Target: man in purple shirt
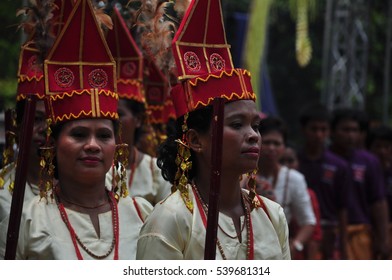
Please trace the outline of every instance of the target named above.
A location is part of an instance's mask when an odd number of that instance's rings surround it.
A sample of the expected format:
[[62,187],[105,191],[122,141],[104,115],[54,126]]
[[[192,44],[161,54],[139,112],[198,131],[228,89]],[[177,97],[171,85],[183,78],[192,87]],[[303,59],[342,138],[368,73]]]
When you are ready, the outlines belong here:
[[349,259],[387,259],[389,254],[388,219],[388,209],[386,197],[386,193],[381,166],[378,158],[369,152],[361,148],[357,148],[364,130],[363,111],[346,108],[335,109],[331,122],[331,150],[345,159],[349,164],[351,168],[351,174],[353,182],[353,189],[349,196],[348,219],[348,236],[347,253]]
[[348,194],[351,183],[349,166],[344,160],[327,149],[326,146],[330,131],[330,118],[328,110],[320,104],[316,104],[305,108],[302,112],[300,118],[304,143],[302,148],[299,153],[299,171],[304,174],[308,185],[315,192],[319,202],[321,217],[322,236],[321,249],[321,254],[323,259],[327,259],[346,258],[346,237]]
[[[366,144],[367,149],[378,157],[381,163],[382,168],[384,176],[384,181],[386,189],[389,209],[389,237],[391,241],[392,235],[392,127],[385,125],[381,125],[371,129],[367,135]],[[392,256],[392,248],[390,248],[390,259]]]

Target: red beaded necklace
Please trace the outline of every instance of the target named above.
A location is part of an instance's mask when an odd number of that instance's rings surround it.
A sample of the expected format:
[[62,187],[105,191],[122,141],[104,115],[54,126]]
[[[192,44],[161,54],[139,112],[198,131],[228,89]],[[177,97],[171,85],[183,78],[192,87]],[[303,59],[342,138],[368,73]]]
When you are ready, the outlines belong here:
[[[243,203],[245,210],[245,222],[247,226],[247,259],[249,260],[253,260],[254,258],[254,241],[253,228],[251,218],[250,211],[246,204],[245,200],[243,196],[244,194],[241,192]],[[196,200],[198,207],[204,226],[207,227],[207,218],[208,208],[207,206],[202,199],[201,195],[200,194],[195,186],[192,186],[192,189],[195,195]],[[227,260],[227,258],[225,254],[222,246],[221,243],[217,237],[217,246],[223,260]]]
[[61,216],[70,233],[71,237],[75,250],[78,260],[83,260],[83,257],[79,249],[78,243],[82,247],[84,251],[94,258],[97,259],[103,259],[110,255],[114,248],[114,260],[118,260],[119,256],[118,250],[119,246],[119,225],[118,208],[117,203],[112,193],[108,191],[108,195],[111,207],[112,216],[113,234],[113,238],[111,246],[105,254],[101,255],[97,255],[88,249],[82,242],[76,233],[71,224],[63,204],[60,200],[59,196],[56,191],[55,196],[57,205]]

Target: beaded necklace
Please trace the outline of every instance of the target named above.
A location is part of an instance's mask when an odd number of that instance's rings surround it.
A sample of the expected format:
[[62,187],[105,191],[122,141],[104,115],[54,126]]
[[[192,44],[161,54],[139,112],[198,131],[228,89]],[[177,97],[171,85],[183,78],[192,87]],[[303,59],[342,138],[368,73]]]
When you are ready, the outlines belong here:
[[[245,210],[245,223],[247,226],[247,260],[254,260],[254,240],[252,223],[249,209],[245,202],[244,194],[241,191],[241,196],[242,200]],[[206,227],[207,223],[208,206],[206,204],[202,199],[202,198],[196,187],[193,184],[192,189],[194,192],[200,215],[201,215],[204,226]],[[225,254],[221,243],[217,237],[217,246],[223,260],[227,260],[226,254]]]
[[239,233],[237,235],[233,236],[229,234],[218,224],[218,228],[227,236],[232,239],[236,239],[239,238],[242,233],[244,229],[246,224],[246,220],[244,220],[244,223],[243,221],[242,226]]
[[69,200],[64,198],[63,196],[62,199],[62,200],[70,204],[72,204],[78,206],[82,208],[89,209],[96,209],[100,208],[108,203],[108,201],[106,201],[103,203],[96,206],[85,206],[81,204],[69,201]]
[[57,192],[55,192],[55,196],[57,205],[61,216],[70,233],[71,237],[76,253],[78,260],[84,260],[79,249],[78,244],[80,245],[85,252],[95,259],[103,259],[110,255],[114,248],[114,260],[118,260],[119,235],[119,223],[118,210],[117,203],[112,193],[108,192],[109,201],[111,206],[112,217],[113,233],[113,238],[110,249],[103,255],[97,255],[94,253],[84,245],[76,233],[71,224],[65,209],[63,203],[61,203],[60,198]]

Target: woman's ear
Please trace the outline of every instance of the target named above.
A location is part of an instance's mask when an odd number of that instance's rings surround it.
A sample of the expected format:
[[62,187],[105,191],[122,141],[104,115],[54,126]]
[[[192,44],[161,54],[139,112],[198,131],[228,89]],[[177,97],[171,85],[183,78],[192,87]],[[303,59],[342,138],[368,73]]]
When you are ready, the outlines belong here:
[[195,152],[200,152],[202,148],[202,144],[201,142],[200,135],[197,131],[193,129],[189,129],[186,133],[186,140],[189,147],[191,149]]
[[145,116],[142,114],[136,114],[138,115],[134,115],[135,121],[135,128],[139,128],[142,127],[142,126],[145,122]]

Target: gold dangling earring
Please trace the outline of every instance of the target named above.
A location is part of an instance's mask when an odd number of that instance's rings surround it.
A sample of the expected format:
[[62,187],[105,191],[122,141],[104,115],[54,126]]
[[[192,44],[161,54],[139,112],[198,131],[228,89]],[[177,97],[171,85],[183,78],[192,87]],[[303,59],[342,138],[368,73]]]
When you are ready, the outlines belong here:
[[114,189],[115,197],[117,201],[122,197],[126,197],[129,193],[127,183],[126,176],[127,178],[126,172],[126,168],[128,164],[128,159],[129,155],[128,144],[124,143],[121,143],[116,145],[116,149],[114,159],[114,168],[116,169],[115,176],[115,184]]
[[[40,197],[47,199],[47,195],[49,191],[53,189],[54,170],[55,168],[53,162],[55,154],[53,145],[50,145],[50,136],[52,132],[50,126],[52,121],[49,117],[47,120],[46,142],[45,146],[40,148],[41,157],[40,164],[40,180],[39,185],[40,193]],[[51,193],[51,198],[53,198],[53,193]]]
[[177,166],[177,170],[172,191],[179,190],[182,198],[187,208],[193,213],[193,204],[189,197],[189,193],[186,187],[188,183],[188,172],[192,167],[192,161],[190,160],[191,154],[190,149],[186,142],[185,135],[188,129],[187,124],[188,112],[184,117],[184,124],[182,125],[182,129],[183,133],[182,140],[176,139],[178,150],[175,162]]
[[[13,165],[9,166],[11,163],[15,162],[15,154],[14,147],[16,143],[16,120],[15,111],[11,110],[9,115],[10,119],[10,126],[11,126],[5,133],[6,140],[7,145],[5,147],[3,151],[3,159],[2,164],[3,168],[1,169],[0,178],[0,189],[3,189],[5,182],[5,177],[8,172]],[[14,180],[11,180],[9,187],[8,187],[10,192],[14,191],[13,190],[14,184]]]
[[121,136],[122,134],[122,125],[120,121],[119,126],[119,132],[118,130],[119,138],[120,143],[116,145],[116,148],[114,158],[114,166],[115,170],[114,174],[115,185],[113,189],[114,194],[117,201],[119,201],[120,197],[125,197],[129,194],[126,177],[127,179],[126,169],[128,165],[129,151],[128,144],[122,142]]
[[249,198],[252,204],[253,209],[254,208],[256,208],[259,206],[259,202],[257,197],[256,188],[256,175],[258,171],[258,169],[256,169],[249,173],[248,172],[248,177],[249,179],[247,185],[247,187],[249,191]]

